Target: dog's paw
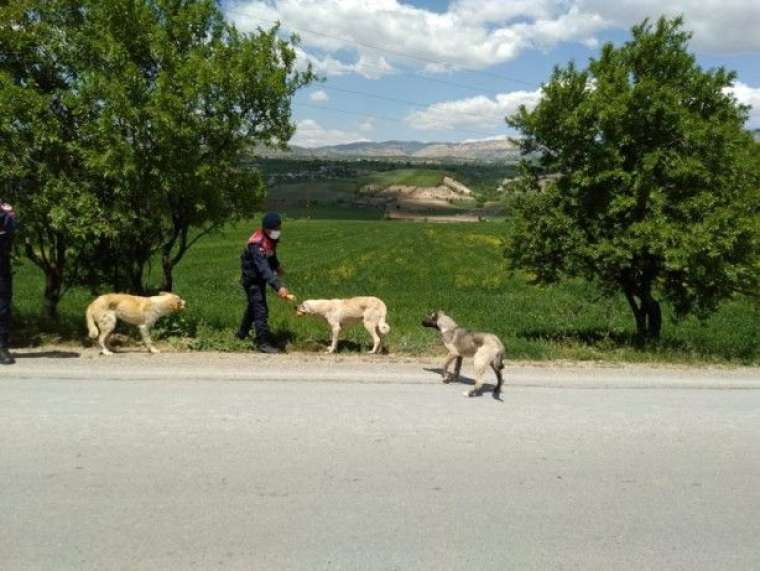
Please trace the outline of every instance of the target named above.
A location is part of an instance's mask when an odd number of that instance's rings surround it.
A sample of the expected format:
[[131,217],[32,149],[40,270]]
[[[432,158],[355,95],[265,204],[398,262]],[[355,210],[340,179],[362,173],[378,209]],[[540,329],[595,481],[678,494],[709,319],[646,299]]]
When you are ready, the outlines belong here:
[[151,354],[159,354],[160,352],[161,351],[155,348],[156,347],[152,347],[148,349]]
[[105,349],[107,350],[101,350],[101,355],[106,356],[110,356],[114,354],[112,351]]
[[480,394],[477,390],[473,389],[472,390],[463,392],[465,393],[462,394],[467,397],[475,397],[480,396]]

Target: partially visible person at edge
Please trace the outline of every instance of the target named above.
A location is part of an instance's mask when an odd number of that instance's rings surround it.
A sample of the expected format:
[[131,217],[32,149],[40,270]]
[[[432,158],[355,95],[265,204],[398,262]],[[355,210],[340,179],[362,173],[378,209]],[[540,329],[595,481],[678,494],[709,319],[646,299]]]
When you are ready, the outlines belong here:
[[247,297],[247,306],[236,336],[241,339],[246,339],[253,324],[255,331],[254,347],[264,353],[277,353],[281,351],[273,345],[268,325],[268,309],[266,297],[266,286],[270,286],[280,298],[286,299],[290,292],[281,284],[280,277],[284,274],[284,270],[277,257],[276,251],[281,233],[282,219],[278,213],[270,212],[263,217],[261,227],[250,237],[241,257],[241,281]]
[[14,209],[8,204],[0,201],[0,365],[9,365],[16,362],[9,351],[9,338],[10,332],[12,287],[11,264],[11,250],[13,236],[16,226],[16,219]]

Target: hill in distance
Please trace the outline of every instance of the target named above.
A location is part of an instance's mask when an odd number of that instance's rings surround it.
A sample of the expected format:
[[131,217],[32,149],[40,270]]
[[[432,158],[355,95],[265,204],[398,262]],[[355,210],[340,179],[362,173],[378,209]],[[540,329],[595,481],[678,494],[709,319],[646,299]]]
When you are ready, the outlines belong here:
[[261,150],[261,156],[292,157],[314,157],[338,159],[365,158],[377,158],[421,160],[440,160],[451,159],[469,161],[495,161],[514,162],[519,160],[519,149],[515,144],[505,139],[459,142],[429,143],[410,141],[357,142],[339,145],[308,148],[292,145],[289,151],[272,153],[272,150]]

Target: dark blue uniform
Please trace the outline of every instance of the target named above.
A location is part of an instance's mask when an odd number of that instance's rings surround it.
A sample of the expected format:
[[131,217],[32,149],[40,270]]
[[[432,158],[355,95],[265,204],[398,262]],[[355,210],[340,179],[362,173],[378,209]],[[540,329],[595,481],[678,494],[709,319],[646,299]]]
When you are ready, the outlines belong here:
[[8,346],[10,330],[11,308],[12,289],[11,276],[11,249],[13,236],[16,226],[15,216],[12,210],[6,205],[0,205],[0,348],[6,349]]
[[256,334],[256,342],[260,345],[270,343],[270,338],[268,323],[268,309],[266,297],[266,291],[267,285],[276,291],[283,287],[276,272],[280,266],[276,253],[276,242],[267,236],[263,231],[259,229],[250,239],[241,256],[241,282],[246,293],[248,303],[237,336],[241,338],[246,338],[253,324]]

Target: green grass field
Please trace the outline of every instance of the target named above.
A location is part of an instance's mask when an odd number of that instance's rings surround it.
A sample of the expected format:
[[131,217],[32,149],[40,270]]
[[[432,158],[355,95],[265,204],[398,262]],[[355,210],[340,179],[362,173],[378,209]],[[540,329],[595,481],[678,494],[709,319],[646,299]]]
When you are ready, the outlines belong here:
[[383,172],[377,172],[358,179],[359,185],[372,184],[384,187],[395,185],[430,187],[440,185],[447,174],[445,170],[433,169],[405,168],[407,169],[396,169]]
[[[436,334],[419,326],[424,313],[434,308],[444,309],[464,326],[491,331],[503,337],[510,359],[588,359],[644,361],[760,363],[760,307],[744,298],[731,301],[704,324],[692,318],[676,324],[666,319],[661,343],[645,348],[637,347],[632,338],[634,329],[631,314],[622,296],[611,300],[600,299],[597,291],[586,282],[572,281],[548,288],[531,287],[524,275],[508,275],[502,253],[503,222],[445,225],[350,219],[353,211],[333,209],[322,213],[335,219],[287,219],[279,255],[287,271],[286,284],[300,299],[376,295],[387,302],[392,331],[387,342],[391,352],[413,354],[441,351]],[[232,337],[244,307],[244,296],[239,284],[239,255],[254,223],[239,223],[200,241],[176,270],[175,290],[187,299],[189,308],[181,317],[161,321],[153,336],[190,349],[245,350],[248,345]],[[57,339],[80,341],[84,335],[83,311],[91,296],[83,290],[69,291],[61,304],[61,323],[55,327],[43,326],[37,321],[43,284],[42,275],[27,262],[17,265],[14,301],[18,318],[15,339],[28,345]],[[270,295],[271,324],[279,339],[295,350],[323,350],[328,340],[327,327],[316,319],[296,317],[292,306]],[[370,340],[361,325],[346,333],[343,351],[367,350]]]

